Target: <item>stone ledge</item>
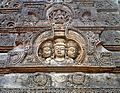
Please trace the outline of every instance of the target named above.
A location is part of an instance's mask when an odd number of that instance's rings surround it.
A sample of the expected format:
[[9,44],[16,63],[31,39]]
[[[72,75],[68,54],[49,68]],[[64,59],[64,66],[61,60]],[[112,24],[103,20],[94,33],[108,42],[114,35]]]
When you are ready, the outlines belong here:
[[93,73],[120,73],[120,67],[100,67],[96,66],[92,67],[93,66],[89,67],[91,66],[87,67],[79,66],[42,66],[30,67],[24,66],[26,67],[10,67],[2,68],[1,66],[0,70],[0,74],[13,73],[28,73],[43,72],[49,72],[47,73],[51,72],[64,73],[68,72],[66,73],[77,72]]
[[24,93],[119,93],[120,92],[120,88],[76,88],[78,89],[72,88],[74,89],[70,88],[57,88],[43,89],[6,89],[2,88],[1,90],[0,88],[1,93],[7,93],[5,92],[10,93],[19,93],[17,92]]

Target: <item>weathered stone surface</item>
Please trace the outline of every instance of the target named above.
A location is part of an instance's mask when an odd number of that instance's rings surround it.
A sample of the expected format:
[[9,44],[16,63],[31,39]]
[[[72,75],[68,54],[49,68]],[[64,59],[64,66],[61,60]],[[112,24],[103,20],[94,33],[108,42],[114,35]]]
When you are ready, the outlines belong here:
[[107,32],[103,32],[101,35],[101,40],[103,43],[103,45],[118,45],[119,47],[120,43],[120,31],[111,31]]
[[[0,53],[0,89],[0,93],[119,93],[120,91],[120,74],[119,76],[120,68],[119,70],[120,62],[120,14],[119,16],[120,8],[118,3],[110,0],[29,0],[1,0],[0,3],[0,52],[3,50],[8,52],[4,54]],[[51,72],[60,72],[58,73],[49,73]],[[82,71],[86,73],[82,73]],[[33,73],[38,72],[40,73]]]
[[31,73],[29,74],[25,73],[21,74],[17,73],[18,74],[11,74],[1,75],[0,78],[0,82],[1,80],[0,84],[1,88],[38,88],[42,89],[47,88],[120,88],[119,74],[115,75],[117,74],[111,74],[105,73],[97,74],[91,73],[93,74],[86,73],[82,73],[78,72],[80,73]]
[[[115,32],[111,31],[109,31],[110,27],[105,30],[105,27],[96,28],[96,26],[119,26],[119,18],[120,18],[118,13],[116,9],[119,8],[114,5],[116,4],[111,2],[113,1],[103,0],[99,1],[95,0],[83,1],[72,1],[74,0],[66,1],[59,0],[53,1],[47,1],[43,0],[38,2],[39,1],[31,1],[31,3],[27,1],[20,1],[14,0],[14,2],[8,1],[2,1],[1,5],[1,15],[0,13],[1,21],[0,19],[1,27],[1,31],[7,33],[7,31],[16,33],[18,34],[14,34],[12,33],[11,35],[5,34],[6,36],[3,36],[4,34],[1,34],[1,41],[0,45],[3,46],[16,46],[16,48],[15,48],[8,53],[7,61],[4,65],[5,67],[8,66],[35,66],[36,63],[38,66],[45,65],[67,65],[92,66],[115,66],[114,60],[112,57],[111,46],[115,45],[114,49],[119,50],[119,30]],[[64,54],[62,58],[63,59],[64,59],[63,63],[59,62],[54,62],[54,60],[56,60],[55,50],[56,52],[55,45],[61,43],[62,41],[61,45],[65,45],[64,50]],[[42,48],[43,48],[45,42],[46,43],[50,41],[51,43],[51,47],[49,47],[45,45],[45,48],[46,47],[50,48],[51,52],[49,56],[47,57]],[[99,50],[95,49],[101,45],[102,46],[102,45],[110,51],[102,51],[102,48]],[[71,47],[75,49],[75,53],[73,58],[73,56],[69,50]],[[55,43],[55,39],[64,39],[64,43],[62,40]],[[12,11],[15,10],[13,9],[20,10],[19,12]],[[116,10],[116,11],[113,12],[108,10]],[[80,29],[81,25],[84,29]],[[91,28],[88,26],[93,26],[93,28]],[[95,33],[92,29],[93,29],[97,32]],[[33,33],[32,31],[38,31]],[[73,42],[70,45],[69,42]],[[48,26],[51,28],[46,28]],[[102,4],[101,8],[99,5],[101,5]],[[89,5],[93,4],[93,6]],[[22,7],[20,6],[24,6],[24,8]],[[100,36],[100,32],[102,32],[101,34]],[[43,28],[38,28],[41,27]],[[32,32],[27,32],[30,31]]]

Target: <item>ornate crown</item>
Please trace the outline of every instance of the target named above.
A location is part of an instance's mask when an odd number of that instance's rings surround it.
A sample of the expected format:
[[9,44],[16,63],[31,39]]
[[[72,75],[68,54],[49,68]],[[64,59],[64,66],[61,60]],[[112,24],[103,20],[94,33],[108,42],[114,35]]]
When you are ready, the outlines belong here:
[[67,47],[77,47],[77,43],[74,41],[68,41],[67,43]]
[[56,39],[54,42],[56,43],[53,45],[57,46],[59,45],[62,46],[66,46],[66,44],[64,43],[66,43],[65,39],[61,38]]
[[52,41],[45,41],[47,42],[43,43],[42,48],[47,47],[52,47]]

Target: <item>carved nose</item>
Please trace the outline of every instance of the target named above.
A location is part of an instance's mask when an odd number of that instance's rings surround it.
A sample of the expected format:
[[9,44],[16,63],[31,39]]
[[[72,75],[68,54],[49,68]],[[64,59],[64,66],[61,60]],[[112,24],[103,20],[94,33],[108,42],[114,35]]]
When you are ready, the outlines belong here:
[[57,51],[60,55],[61,51],[60,50]]

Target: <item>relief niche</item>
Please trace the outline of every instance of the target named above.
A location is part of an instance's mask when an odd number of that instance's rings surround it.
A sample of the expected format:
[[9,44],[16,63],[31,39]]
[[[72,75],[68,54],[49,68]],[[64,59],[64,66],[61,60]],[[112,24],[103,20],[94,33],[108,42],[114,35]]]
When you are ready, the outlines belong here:
[[35,50],[37,61],[41,62],[42,65],[53,65],[57,66],[62,65],[75,65],[82,64],[84,62],[86,51],[85,45],[85,41],[81,34],[76,31],[70,30],[57,30],[59,29],[52,31],[48,31],[41,33],[35,41],[34,46],[35,46]]

